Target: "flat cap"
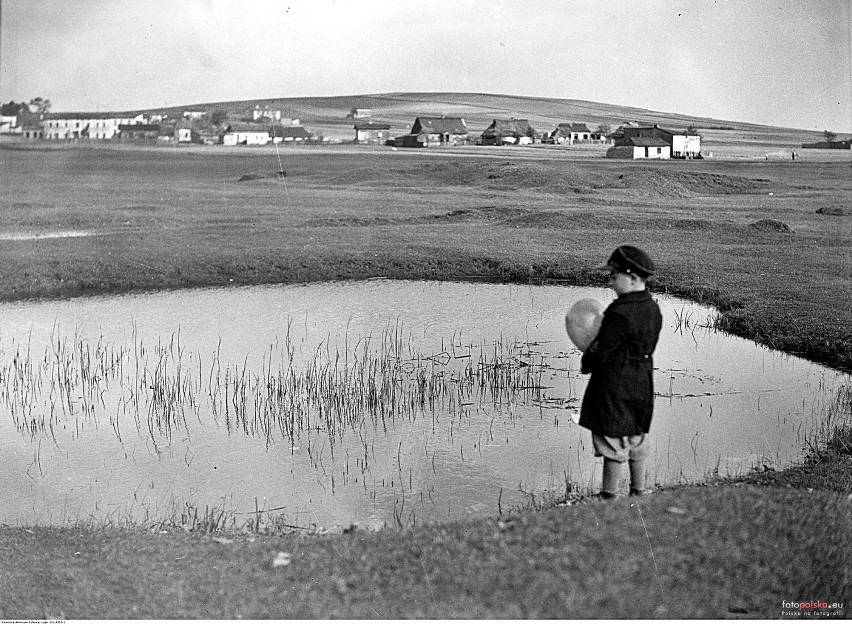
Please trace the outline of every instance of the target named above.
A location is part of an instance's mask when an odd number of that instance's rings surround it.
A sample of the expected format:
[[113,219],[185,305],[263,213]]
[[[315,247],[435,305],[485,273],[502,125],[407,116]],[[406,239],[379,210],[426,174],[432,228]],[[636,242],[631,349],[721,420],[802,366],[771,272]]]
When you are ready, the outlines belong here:
[[636,247],[628,245],[621,245],[614,250],[605,264],[600,265],[595,268],[602,269],[615,269],[624,273],[633,274],[643,278],[653,275],[656,269],[653,261],[647,253]]

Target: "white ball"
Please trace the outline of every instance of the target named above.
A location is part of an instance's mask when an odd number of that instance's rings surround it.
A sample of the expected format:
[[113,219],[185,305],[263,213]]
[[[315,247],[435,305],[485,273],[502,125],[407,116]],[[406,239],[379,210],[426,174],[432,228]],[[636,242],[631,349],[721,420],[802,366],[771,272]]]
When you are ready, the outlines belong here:
[[575,302],[565,315],[565,326],[569,337],[572,341],[581,351],[585,351],[598,334],[603,317],[604,305],[599,300],[587,298]]

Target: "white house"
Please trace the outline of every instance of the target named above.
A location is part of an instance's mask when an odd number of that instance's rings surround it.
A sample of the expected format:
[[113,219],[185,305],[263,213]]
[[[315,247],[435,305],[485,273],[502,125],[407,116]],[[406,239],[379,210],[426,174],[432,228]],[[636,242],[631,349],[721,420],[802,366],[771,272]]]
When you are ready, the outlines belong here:
[[0,115],[0,134],[21,134],[21,127],[17,125],[17,115]]
[[390,138],[390,132],[391,127],[388,123],[373,121],[362,121],[354,123],[355,135],[355,143],[365,144],[374,143],[383,143]]
[[24,123],[21,128],[21,133],[24,139],[44,139],[44,129],[41,123]]
[[252,117],[254,121],[259,121],[267,118],[270,121],[281,121],[283,114],[281,110],[273,108],[268,105],[262,107],[258,103],[252,111]]
[[143,114],[134,115],[129,113],[50,113],[41,122],[44,132],[44,138],[52,140],[63,140],[85,138],[100,140],[108,140],[113,138],[118,134],[120,125],[128,125],[145,123],[145,119]]
[[203,123],[196,121],[192,121],[186,118],[184,118],[175,123],[172,135],[174,139],[177,143],[202,143],[200,130],[205,127]]
[[268,127],[255,124],[243,123],[235,123],[228,126],[223,136],[223,145],[264,145],[270,142],[271,138]]
[[671,156],[671,148],[669,144],[661,139],[650,137],[626,137],[607,151],[606,156],[610,158],[641,159],[669,159]]
[[567,144],[600,142],[602,138],[600,134],[589,129],[585,123],[559,123],[556,129],[549,135],[549,142],[557,144]]
[[701,149],[700,136],[691,134],[674,134],[672,137],[672,157],[677,158],[694,158],[699,156]]
[[468,136],[468,130],[464,119],[460,117],[430,116],[421,116],[416,118],[410,134],[417,136],[416,142],[420,143],[424,146],[446,146],[463,144],[467,142]]

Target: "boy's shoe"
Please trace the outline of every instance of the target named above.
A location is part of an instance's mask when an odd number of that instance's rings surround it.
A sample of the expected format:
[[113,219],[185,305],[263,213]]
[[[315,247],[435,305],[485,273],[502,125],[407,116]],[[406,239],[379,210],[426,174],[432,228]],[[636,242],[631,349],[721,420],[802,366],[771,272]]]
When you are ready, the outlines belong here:
[[632,496],[644,496],[652,494],[654,490],[646,489],[635,489],[631,488],[629,495]]

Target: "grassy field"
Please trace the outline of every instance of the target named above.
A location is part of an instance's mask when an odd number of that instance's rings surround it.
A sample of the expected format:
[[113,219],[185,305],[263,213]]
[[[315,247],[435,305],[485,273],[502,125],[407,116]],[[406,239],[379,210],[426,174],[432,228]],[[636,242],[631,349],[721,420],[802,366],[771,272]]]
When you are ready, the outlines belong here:
[[852,370],[852,235],[850,162],[828,153],[825,160],[756,161],[626,162],[574,156],[565,150],[468,148],[443,152],[345,146],[292,149],[84,149],[0,150],[6,192],[0,202],[0,296],[5,300],[214,285],[376,277],[450,279],[559,280],[575,284],[603,283],[591,268],[622,242],[645,247],[661,267],[653,288],[719,306],[723,329],[838,368]]
[[[592,269],[619,243],[634,243],[651,252],[660,269],[652,288],[719,306],[721,328],[840,369],[852,370],[852,179],[848,154],[807,152],[797,161],[744,156],[700,161],[644,163],[603,160],[594,150],[468,148],[437,151],[342,146],[292,149],[0,149],[4,191],[0,201],[0,295],[4,300],[72,296],[199,286],[376,277],[604,283]],[[570,618],[781,617],[783,601],[842,601],[849,617],[852,508],[852,456],[848,434],[841,431],[803,467],[705,487],[676,488],[638,501],[586,502],[479,521],[374,534],[357,531],[342,536],[250,535],[211,536],[177,529],[24,527],[0,529],[0,618],[19,618],[555,617]],[[290,564],[273,567],[278,552],[290,554]]]

